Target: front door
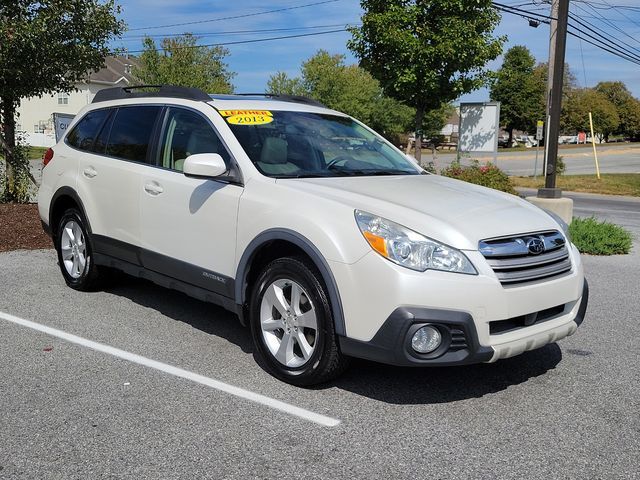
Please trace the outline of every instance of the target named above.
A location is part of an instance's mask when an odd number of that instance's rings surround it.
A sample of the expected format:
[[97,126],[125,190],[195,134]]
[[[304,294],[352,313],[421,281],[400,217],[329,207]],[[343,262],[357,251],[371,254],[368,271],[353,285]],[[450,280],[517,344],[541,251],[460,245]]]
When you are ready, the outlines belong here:
[[158,152],[158,168],[149,168],[142,177],[140,189],[141,203],[142,260],[146,268],[182,281],[229,297],[233,297],[233,284],[238,203],[243,190],[242,186],[227,183],[220,181],[189,178],[182,173],[184,161],[189,155],[200,153],[218,153],[231,166],[231,158],[212,125],[203,115],[193,110],[171,107],[167,111],[163,124]]

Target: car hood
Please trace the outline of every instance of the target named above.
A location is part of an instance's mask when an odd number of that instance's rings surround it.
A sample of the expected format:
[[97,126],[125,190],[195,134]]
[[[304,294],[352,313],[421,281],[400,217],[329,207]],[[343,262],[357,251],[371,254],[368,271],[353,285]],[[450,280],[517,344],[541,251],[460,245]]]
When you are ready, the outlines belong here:
[[393,176],[290,179],[277,180],[280,184],[315,195],[324,200],[334,201],[351,208],[363,210],[401,224],[427,236],[460,249],[477,250],[478,241],[489,238],[546,230],[559,230],[560,226],[545,212],[516,196],[491,189],[436,175]]

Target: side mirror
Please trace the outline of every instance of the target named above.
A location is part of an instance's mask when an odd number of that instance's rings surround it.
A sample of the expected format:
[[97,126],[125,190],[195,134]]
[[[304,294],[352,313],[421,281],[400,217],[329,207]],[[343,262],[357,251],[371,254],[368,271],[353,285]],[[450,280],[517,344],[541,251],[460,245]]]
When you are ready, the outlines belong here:
[[226,164],[220,155],[215,153],[202,153],[188,156],[184,162],[183,168],[183,172],[185,176],[201,178],[213,178],[221,176],[228,171]]

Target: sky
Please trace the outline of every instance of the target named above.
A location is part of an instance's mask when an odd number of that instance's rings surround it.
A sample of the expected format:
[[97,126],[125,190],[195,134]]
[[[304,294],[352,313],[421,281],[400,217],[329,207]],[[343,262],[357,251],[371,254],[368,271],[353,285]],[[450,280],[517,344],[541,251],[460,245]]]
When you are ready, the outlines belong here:
[[[241,0],[231,1],[209,0],[119,0],[122,10],[121,18],[126,22],[129,30],[112,46],[125,48],[133,53],[141,49],[143,35],[154,35],[158,43],[162,36],[190,32],[200,36],[199,45],[301,34],[341,29],[346,25],[358,25],[362,11],[358,0]],[[347,31],[320,35],[245,44],[226,45],[230,52],[226,60],[231,71],[236,72],[233,82],[236,92],[251,93],[264,92],[270,75],[278,71],[283,71],[292,76],[298,75],[301,63],[320,49],[346,55],[346,63],[357,63],[357,59],[347,50],[346,43],[350,36]],[[599,81],[615,80],[624,82],[635,96],[640,98],[640,66],[605,52],[577,38],[568,37],[566,59],[580,87],[594,87]],[[623,47],[640,55],[640,9],[638,0],[571,0],[571,11],[576,18],[606,31],[608,37],[624,43]],[[540,63],[548,58],[549,26],[542,23],[538,28],[530,27],[526,19],[503,12],[501,22],[495,33],[509,37],[505,49],[515,45],[525,45]],[[516,6],[548,15],[549,7],[540,0],[501,0],[503,4]],[[490,95],[485,88],[463,96],[460,101],[486,101]],[[501,64],[501,57],[487,65],[496,70]],[[633,6],[637,9],[610,8],[613,6]],[[188,22],[199,22],[188,25],[166,26]],[[265,12],[279,9],[287,9],[270,13]],[[257,33],[254,30],[272,30]]]

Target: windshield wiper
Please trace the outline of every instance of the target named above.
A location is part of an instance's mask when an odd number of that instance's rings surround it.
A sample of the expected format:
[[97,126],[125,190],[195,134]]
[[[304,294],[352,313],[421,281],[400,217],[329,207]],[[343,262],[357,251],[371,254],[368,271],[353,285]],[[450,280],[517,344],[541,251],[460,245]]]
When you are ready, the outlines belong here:
[[414,175],[419,173],[415,171],[410,171],[393,169],[389,169],[387,170],[377,170],[369,171],[369,174],[372,175]]
[[303,174],[298,174],[282,175],[278,175],[273,178],[280,179],[285,179],[310,178],[320,178],[335,177],[336,175],[332,173],[327,174],[311,173],[307,173]]
[[377,170],[371,169],[365,170],[341,170],[340,173],[345,175],[352,176],[381,176],[404,175],[408,175],[417,174],[418,172],[409,171],[393,169],[381,169]]

